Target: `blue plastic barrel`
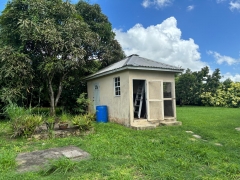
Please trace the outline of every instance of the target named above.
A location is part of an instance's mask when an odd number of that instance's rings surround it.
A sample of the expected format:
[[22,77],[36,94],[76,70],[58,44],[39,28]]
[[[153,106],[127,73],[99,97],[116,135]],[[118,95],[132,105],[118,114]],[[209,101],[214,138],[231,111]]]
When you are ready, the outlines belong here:
[[106,105],[98,105],[100,106],[96,106],[96,121],[98,122],[102,122],[104,123],[108,122],[108,110]]

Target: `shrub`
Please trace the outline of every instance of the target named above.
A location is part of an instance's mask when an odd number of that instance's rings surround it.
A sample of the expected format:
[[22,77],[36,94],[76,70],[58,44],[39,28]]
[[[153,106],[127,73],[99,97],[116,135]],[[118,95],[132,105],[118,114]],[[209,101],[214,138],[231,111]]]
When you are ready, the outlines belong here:
[[95,114],[86,114],[84,115],[78,115],[74,116],[74,118],[72,120],[73,125],[77,126],[80,130],[88,130],[92,127],[92,123],[95,119]]
[[46,125],[48,130],[53,130],[54,129],[55,121],[56,123],[55,118],[54,116],[53,116],[48,116],[45,121]]
[[15,104],[11,104],[6,107],[4,112],[6,115],[10,120],[10,125],[12,133],[12,137],[23,136],[29,136],[33,134],[37,126],[39,126],[43,121],[43,120],[42,116],[38,115],[31,114],[31,112],[29,109],[25,109],[22,107],[20,107]]
[[60,117],[60,122],[68,122],[70,118],[70,115],[66,113],[62,113],[62,115]]
[[[43,115],[49,115],[50,113],[50,108],[48,107],[36,107],[31,110],[32,114],[35,114],[40,115],[38,114]],[[55,109],[56,115],[60,115],[62,112],[62,108],[60,107],[56,107]]]
[[211,106],[228,107],[240,107],[240,83],[238,82],[234,83],[231,83],[228,88],[220,87],[217,90],[214,94],[210,92],[205,92],[201,94],[202,102],[205,105]]
[[6,117],[10,119],[10,120],[15,119],[22,116],[29,115],[31,114],[30,110],[26,110],[26,109],[15,104],[11,104],[7,105],[4,109],[4,113]]
[[91,103],[90,99],[89,99],[86,97],[87,93],[83,93],[81,94],[80,95],[78,99],[77,97],[77,101],[76,101],[78,105],[77,109],[76,107],[76,112],[80,112],[78,113],[83,114],[87,112],[87,108],[90,103]]
[[38,126],[43,122],[42,117],[43,116],[35,115],[26,115],[15,119],[11,119],[11,123],[10,123],[13,135],[12,133],[13,138],[14,137],[19,136],[23,136],[23,135],[27,137],[33,134],[37,126]]

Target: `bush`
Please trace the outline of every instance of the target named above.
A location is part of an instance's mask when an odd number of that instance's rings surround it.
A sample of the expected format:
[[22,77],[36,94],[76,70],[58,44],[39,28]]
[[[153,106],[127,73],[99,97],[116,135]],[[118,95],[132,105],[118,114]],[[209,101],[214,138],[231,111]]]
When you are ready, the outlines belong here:
[[43,120],[42,116],[33,114],[30,113],[32,112],[28,109],[24,109],[23,107],[20,107],[15,104],[11,104],[6,107],[4,112],[6,115],[10,120],[10,125],[12,133],[12,137],[23,136],[29,136],[33,134],[37,126],[39,126],[42,122],[43,124]]
[[54,116],[48,116],[45,121],[46,125],[48,130],[53,130],[54,128],[54,124],[55,126],[56,121]]
[[211,106],[228,107],[240,107],[240,83],[238,82],[234,83],[232,83],[227,87],[229,88],[224,88],[224,86],[219,87],[215,93],[214,94],[210,92],[205,92],[201,94],[202,102],[205,105]]
[[77,112],[81,114],[83,114],[87,112],[87,111],[88,104],[89,106],[91,102],[90,99],[89,100],[86,96],[88,95],[86,93],[82,93],[82,95],[81,93],[78,99],[77,97],[77,101],[76,101],[78,105],[77,109],[76,107],[76,112]]
[[59,121],[64,123],[69,121],[71,118],[72,117],[68,114],[64,112],[63,112],[61,116],[60,117]]
[[20,136],[25,136],[27,137],[33,134],[37,126],[38,127],[41,123],[42,125],[43,121],[42,116],[36,115],[27,115],[14,119],[12,119],[11,122],[12,135],[13,137]]
[[[43,115],[49,115],[50,113],[50,108],[48,107],[35,107],[37,108],[33,108],[31,111],[32,114],[35,114],[40,115],[38,114]],[[62,112],[62,108],[60,107],[56,107],[58,108],[55,108],[56,115],[60,115]]]
[[74,118],[72,120],[73,125],[77,126],[80,130],[88,130],[92,127],[92,123],[95,119],[95,114],[86,114],[84,115],[78,115],[74,116]]

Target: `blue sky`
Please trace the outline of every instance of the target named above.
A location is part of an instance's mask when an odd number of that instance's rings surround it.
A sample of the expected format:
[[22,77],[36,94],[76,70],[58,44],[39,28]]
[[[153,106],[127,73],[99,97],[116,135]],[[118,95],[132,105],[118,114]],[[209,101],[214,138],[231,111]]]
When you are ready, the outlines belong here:
[[[189,68],[193,71],[199,70],[205,66],[209,66],[211,72],[218,68],[221,70],[221,74],[225,77],[222,79],[230,78],[235,81],[240,81],[240,0],[88,0],[91,4],[95,3],[99,4],[103,12],[109,19],[116,34],[116,38],[122,46],[127,55],[134,54],[138,54],[143,57],[185,68]],[[3,10],[7,0],[0,0],[0,10]],[[71,3],[76,3],[78,0],[72,0]]]

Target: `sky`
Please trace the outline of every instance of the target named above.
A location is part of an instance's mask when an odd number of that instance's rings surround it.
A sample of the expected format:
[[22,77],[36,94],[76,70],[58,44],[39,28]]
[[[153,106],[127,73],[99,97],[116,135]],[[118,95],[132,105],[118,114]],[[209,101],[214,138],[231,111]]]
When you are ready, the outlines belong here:
[[[185,69],[189,68],[193,71],[200,71],[203,67],[208,66],[211,74],[217,68],[219,68],[222,76],[222,80],[229,78],[235,82],[240,81],[240,0],[87,0],[91,4],[99,4],[103,12],[108,18],[116,35],[116,38],[122,47],[126,55],[137,54],[142,57],[180,67]],[[0,0],[0,11],[4,10],[7,0]],[[76,3],[79,0],[71,0],[72,3]]]

